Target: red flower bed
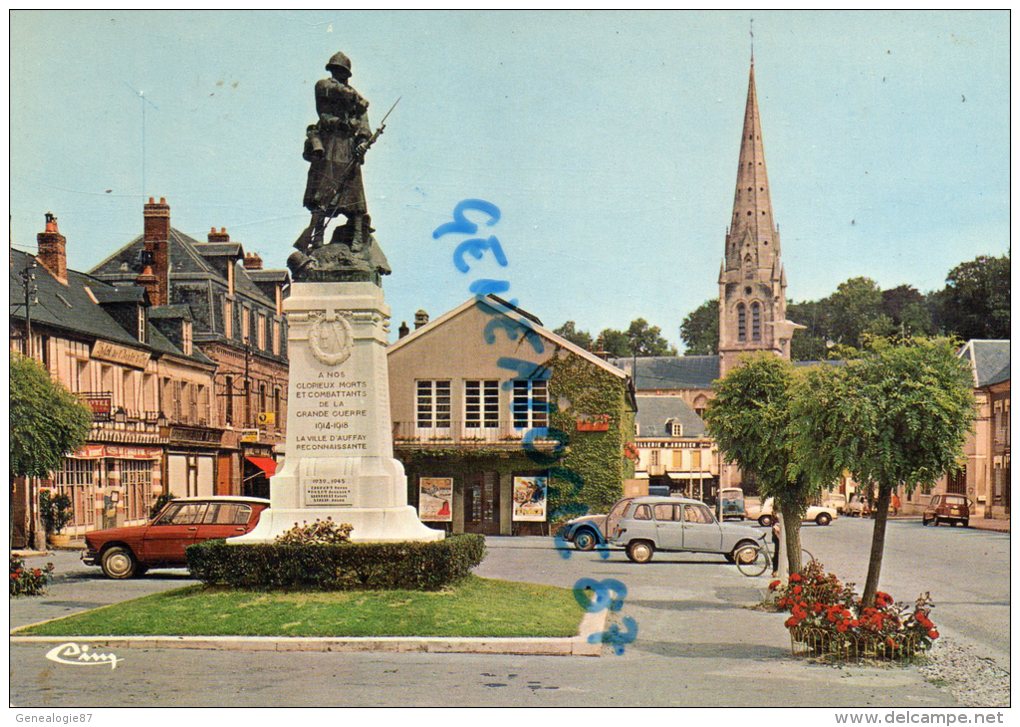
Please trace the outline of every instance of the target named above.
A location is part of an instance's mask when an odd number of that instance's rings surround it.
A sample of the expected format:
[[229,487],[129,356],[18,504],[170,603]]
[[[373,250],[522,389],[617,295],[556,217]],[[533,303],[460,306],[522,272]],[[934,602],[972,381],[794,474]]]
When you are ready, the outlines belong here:
[[10,575],[9,579],[10,591],[9,596],[38,595],[43,593],[47,584],[51,580],[54,567],[53,563],[47,563],[44,568],[27,568],[22,558],[11,555],[10,560]]
[[815,643],[825,645],[823,649],[835,653],[847,653],[851,644],[855,653],[859,653],[862,643],[869,655],[888,658],[908,656],[930,648],[939,635],[929,616],[933,604],[928,594],[922,594],[913,606],[897,604],[889,594],[877,591],[874,606],[861,608],[861,600],[850,583],[844,584],[832,573],[825,573],[823,566],[816,561],[811,561],[798,573],[791,574],[788,584],[784,586],[778,581],[771,582],[768,588],[776,593],[776,605],[791,614],[784,624],[793,634],[795,640],[805,640],[809,635]]

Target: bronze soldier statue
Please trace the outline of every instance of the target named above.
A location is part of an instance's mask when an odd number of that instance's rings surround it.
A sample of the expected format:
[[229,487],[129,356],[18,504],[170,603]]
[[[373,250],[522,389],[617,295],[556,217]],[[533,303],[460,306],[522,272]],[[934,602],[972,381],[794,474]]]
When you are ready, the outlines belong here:
[[[382,132],[383,126],[373,134],[368,119],[367,111],[369,104],[349,83],[352,62],[343,52],[332,55],[326,66],[332,77],[316,82],[315,97],[318,122],[307,127],[303,158],[310,163],[303,203],[311,213],[311,222],[294,244],[298,251],[287,262],[295,280],[317,280],[362,279],[369,271],[377,283],[379,275],[390,273],[388,265],[371,232],[361,172],[366,152]],[[336,229],[330,242],[323,239],[327,222],[341,215],[346,218],[345,226]],[[344,246],[346,250],[332,249],[333,245]]]

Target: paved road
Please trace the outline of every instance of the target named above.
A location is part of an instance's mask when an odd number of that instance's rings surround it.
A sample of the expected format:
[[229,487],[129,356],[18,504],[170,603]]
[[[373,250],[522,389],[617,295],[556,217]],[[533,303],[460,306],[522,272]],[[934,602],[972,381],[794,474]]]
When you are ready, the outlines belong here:
[[[897,601],[911,601],[923,592],[929,591],[936,605],[931,616],[942,634],[974,645],[994,659],[999,666],[1009,670],[1010,576],[1009,534],[950,526],[924,527],[919,520],[893,520],[888,523],[880,589],[889,592]],[[828,528],[805,524],[802,530],[804,546],[831,571],[863,588],[874,522],[858,518],[841,518]]]
[[[415,654],[248,653],[183,650],[123,650],[117,670],[90,666],[86,680],[79,669],[45,661],[45,648],[15,644],[11,650],[11,704],[22,706],[398,706],[638,706],[755,706],[759,705],[944,707],[958,704],[949,691],[926,682],[915,668],[830,667],[808,664],[789,656],[789,641],[780,616],[748,609],[759,597],[767,579],[747,579],[715,557],[659,554],[650,565],[631,565],[619,551],[605,561],[595,553],[574,553],[566,560],[543,538],[491,538],[488,556],[477,572],[482,576],[531,581],[571,587],[579,577],[619,579],[628,589],[621,615],[636,619],[639,637],[618,656],[608,651],[602,658]],[[961,578],[962,589],[942,605],[936,619],[944,631],[969,628],[968,608],[982,612],[979,634],[998,635],[999,602],[1008,602],[1006,577],[985,588],[978,570],[1006,571],[1003,535],[947,529],[923,530],[908,523],[891,525],[886,589],[898,596],[916,589],[908,558],[930,564],[939,551],[951,556],[940,569],[956,576],[938,575],[948,583]],[[57,581],[48,597],[12,602],[12,623],[19,624],[144,592],[173,588],[189,582],[183,573],[154,574],[125,584],[114,584],[80,568]],[[870,531],[868,522],[840,520],[830,528],[805,528],[805,544],[837,572],[847,572]],[[922,548],[910,545],[921,537],[929,539]],[[925,585],[940,599],[934,580]],[[972,609],[964,601],[977,598]]]

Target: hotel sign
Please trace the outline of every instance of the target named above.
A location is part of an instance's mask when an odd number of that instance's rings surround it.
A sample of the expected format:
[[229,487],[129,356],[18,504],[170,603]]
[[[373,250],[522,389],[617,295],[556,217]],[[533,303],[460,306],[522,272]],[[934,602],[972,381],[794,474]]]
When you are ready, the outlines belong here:
[[92,349],[91,357],[105,360],[137,368],[145,368],[151,356],[148,352],[122,346],[105,341],[96,341]]

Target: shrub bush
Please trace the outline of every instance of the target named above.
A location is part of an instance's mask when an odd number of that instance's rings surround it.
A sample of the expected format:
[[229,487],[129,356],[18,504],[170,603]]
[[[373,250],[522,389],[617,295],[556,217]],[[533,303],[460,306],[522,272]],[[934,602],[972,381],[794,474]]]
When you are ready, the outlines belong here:
[[39,497],[40,515],[47,533],[54,534],[60,534],[67,525],[72,521],[73,517],[70,498],[65,494],[61,493],[53,494],[48,490],[40,490]]
[[812,560],[798,573],[791,574],[788,584],[784,586],[778,580],[770,582],[769,589],[775,592],[777,606],[791,614],[784,624],[796,638],[808,631],[824,634],[825,638],[817,641],[833,654],[846,654],[851,644],[869,643],[869,655],[887,658],[903,658],[931,648],[939,634],[929,616],[933,604],[928,593],[921,595],[913,606],[904,603],[896,604],[889,594],[877,591],[874,607],[861,608],[861,600],[850,583],[844,584],[832,573],[827,574],[820,562]]
[[481,562],[485,551],[483,536],[474,534],[451,536],[435,542],[311,544],[295,545],[277,543],[230,545],[223,540],[214,540],[188,547],[186,553],[191,574],[208,585],[221,585],[254,590],[343,590],[392,589],[437,590],[463,579]]
[[53,563],[48,563],[42,568],[26,568],[23,558],[10,555],[10,596],[24,596],[39,595],[45,592],[45,586],[51,581],[54,568]]

